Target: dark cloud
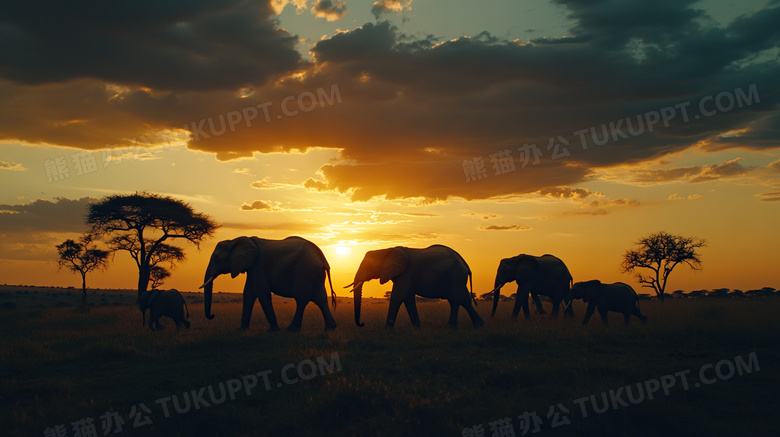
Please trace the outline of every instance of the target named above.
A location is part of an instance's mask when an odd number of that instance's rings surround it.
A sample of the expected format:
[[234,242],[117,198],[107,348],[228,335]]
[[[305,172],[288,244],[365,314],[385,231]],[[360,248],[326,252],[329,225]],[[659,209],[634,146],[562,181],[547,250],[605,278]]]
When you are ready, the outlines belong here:
[[[225,42],[223,56],[304,73],[238,91],[203,90],[198,81],[209,76],[198,69],[178,83],[189,92],[161,92],[130,86],[120,90],[94,78],[36,86],[0,81],[0,93],[9,104],[0,107],[0,138],[94,149],[127,142],[142,135],[154,139],[161,129],[189,130],[189,149],[215,154],[221,161],[251,156],[256,152],[280,152],[320,147],[341,150],[342,159],[322,167],[320,180],[309,179],[303,185],[310,190],[344,192],[354,200],[420,198],[435,201],[455,196],[468,199],[536,193],[547,196],[579,195],[558,189],[589,180],[594,170],[646,162],[696,146],[710,149],[747,148],[762,150],[779,148],[778,107],[780,100],[780,64],[771,50],[780,47],[780,8],[775,3],[719,28],[689,1],[662,0],[658,2],[561,0],[576,23],[569,38],[529,43],[505,41],[487,33],[440,42],[433,37],[413,38],[388,22],[370,23],[319,41],[312,50],[314,64],[287,63],[272,50],[257,57],[246,56],[246,42]],[[741,170],[735,165],[724,169],[699,167],[634,172],[639,183],[734,176]],[[754,86],[758,97],[751,103],[701,117],[700,102],[723,93],[746,92]],[[187,9],[185,22],[210,23],[221,15],[205,14],[204,10],[219,10],[227,24],[248,4],[223,1]],[[649,128],[647,119],[677,105],[678,111],[666,127],[662,121]],[[235,30],[261,34],[292,50],[274,25],[271,33],[239,26]],[[0,40],[10,41],[7,29],[34,26],[11,16],[0,29]],[[322,91],[334,98],[302,110],[299,105]],[[263,5],[251,23],[263,29],[272,19]],[[464,163],[484,169],[480,179],[467,182]],[[224,84],[238,84],[246,69],[220,76]],[[83,68],[97,73],[86,76],[109,80],[99,67],[88,63]],[[144,38],[130,32],[131,42],[147,41],[158,36],[154,31]],[[119,32],[104,39],[106,45],[118,44]],[[232,115],[243,117],[230,128],[225,126]],[[74,77],[67,69],[53,80]],[[512,155],[501,163],[496,156],[505,151]],[[10,78],[18,69],[0,68]],[[251,124],[245,115],[258,111]],[[284,112],[283,104],[297,112]],[[679,111],[687,107],[687,119]],[[632,119],[633,133],[626,129]]]
[[64,198],[57,198],[53,201],[40,199],[27,204],[0,204],[0,231],[5,232],[71,232],[78,233],[87,231],[85,220],[89,205],[99,200],[92,198],[83,198],[75,200]]
[[296,38],[279,27],[268,1],[228,0],[141,0],[130,2],[74,1],[70,2],[6,1],[0,7],[0,46],[5,47],[0,62],[0,75],[6,79],[31,84],[57,82],[80,78],[94,78],[113,83],[146,86],[154,89],[171,90],[232,89],[251,84],[261,85],[274,76],[288,72],[303,65],[300,56],[295,49]]
[[326,18],[327,21],[335,21],[340,19],[347,15],[347,8],[344,0],[318,0],[312,8],[312,13],[316,16],[322,18]]

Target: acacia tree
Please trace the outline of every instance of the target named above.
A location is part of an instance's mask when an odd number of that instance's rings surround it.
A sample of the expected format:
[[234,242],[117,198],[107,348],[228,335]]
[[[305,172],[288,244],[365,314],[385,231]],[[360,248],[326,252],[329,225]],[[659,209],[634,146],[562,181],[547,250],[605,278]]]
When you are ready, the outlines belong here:
[[93,233],[107,238],[109,246],[114,250],[128,251],[139,269],[138,288],[138,297],[148,289],[153,267],[168,262],[171,266],[185,259],[183,249],[165,242],[174,239],[183,239],[198,246],[205,237],[211,236],[218,226],[210,216],[194,211],[192,207],[184,202],[172,197],[143,192],[134,194],[109,196],[90,206],[86,221],[92,228]]
[[[694,270],[701,270],[701,262],[700,255],[696,250],[706,246],[706,240],[698,238],[674,235],[661,231],[642,238],[637,242],[638,248],[628,250],[624,255],[621,270],[626,273],[635,272],[637,280],[644,287],[653,289],[662,302],[668,278],[673,269],[680,264],[686,264]],[[645,275],[636,271],[641,268],[649,269],[652,273]]]
[[83,301],[86,301],[86,276],[88,272],[95,270],[105,270],[108,266],[110,252],[105,250],[99,249],[92,243],[94,236],[90,234],[85,234],[77,240],[69,239],[56,246],[58,252],[59,258],[57,262],[59,268],[66,268],[71,271],[80,273],[82,280]]
[[171,272],[164,267],[160,266],[152,266],[150,269],[150,280],[152,289],[156,289],[160,287],[166,279],[171,276]]

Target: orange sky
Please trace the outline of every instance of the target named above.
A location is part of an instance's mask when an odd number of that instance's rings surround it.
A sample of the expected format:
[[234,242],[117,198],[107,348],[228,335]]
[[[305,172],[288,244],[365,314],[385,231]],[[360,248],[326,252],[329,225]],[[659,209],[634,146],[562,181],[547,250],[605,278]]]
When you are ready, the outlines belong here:
[[[78,286],[78,276],[57,270],[55,245],[86,230],[83,219],[88,203],[110,194],[149,191],[179,198],[223,224],[214,238],[204,242],[200,252],[186,245],[187,259],[164,286],[193,291],[200,283],[209,254],[218,241],[244,234],[276,239],[298,234],[320,245],[331,263],[337,293],[343,295],[365,251],[398,245],[418,247],[445,243],[460,252],[473,268],[476,293],[489,292],[499,259],[523,253],[557,255],[567,263],[576,280],[635,281],[618,270],[622,255],[640,237],[659,230],[707,239],[701,273],[677,267],[668,289],[780,287],[776,264],[778,201],[780,197],[780,63],[779,6],[747,2],[741,10],[727,9],[721,1],[695,3],[666,0],[647,4],[614,0],[609,12],[577,0],[542,2],[536,12],[515,9],[505,1],[490,7],[469,2],[381,2],[327,9],[315,2],[227,3],[174,12],[153,6],[120,14],[94,10],[62,25],[63,10],[20,11],[3,15],[3,24],[17,30],[0,36],[2,46],[15,48],[0,59],[0,283]],[[110,270],[88,276],[90,286],[133,288],[136,271],[127,253],[118,253]],[[219,278],[215,290],[240,291],[244,281]],[[387,287],[369,283],[365,291],[379,296]],[[440,14],[451,6],[448,21]]]

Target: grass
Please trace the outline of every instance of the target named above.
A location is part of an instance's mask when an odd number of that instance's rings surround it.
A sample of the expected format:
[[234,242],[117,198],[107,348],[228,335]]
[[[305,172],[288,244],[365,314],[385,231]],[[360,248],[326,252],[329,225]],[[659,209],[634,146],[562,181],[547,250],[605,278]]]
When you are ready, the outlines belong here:
[[[418,303],[423,328],[415,331],[403,309],[394,330],[384,329],[387,301],[364,300],[364,329],[354,326],[351,302],[343,298],[334,314],[340,325],[334,332],[326,333],[320,312],[311,304],[307,309],[301,333],[265,333],[267,325],[258,304],[248,333],[239,332],[241,304],[228,298],[214,305],[215,320],[205,320],[201,304],[189,304],[192,328],[177,333],[170,319],[163,319],[165,330],[154,333],[142,327],[137,308],[125,305],[87,307],[21,308],[0,310],[1,408],[5,435],[41,435],[47,427],[65,424],[69,435],[74,435],[70,423],[91,416],[102,436],[100,416],[113,409],[126,421],[121,435],[222,436],[327,435],[331,436],[462,435],[464,428],[482,425],[486,436],[492,435],[489,423],[506,417],[513,420],[515,435],[521,435],[519,415],[533,411],[543,419],[538,435],[584,435],[649,436],[658,434],[703,436],[772,435],[780,429],[776,420],[780,337],[776,323],[780,298],[759,299],[696,299],[641,302],[650,323],[622,326],[622,316],[612,315],[610,327],[602,326],[597,314],[586,327],[579,325],[585,306],[575,305],[576,321],[537,315],[528,320],[511,321],[511,304],[503,301],[495,318],[490,319],[488,303],[477,307],[487,322],[481,330],[473,329],[467,315],[461,310],[459,331],[446,329],[449,307],[445,302]],[[259,390],[248,396],[240,391],[234,400],[181,414],[174,411],[166,418],[156,400],[221,383],[270,369],[271,390]],[[667,397],[660,393],[654,399],[583,418],[575,399],[605,392],[689,369],[690,390],[683,390],[679,378]],[[700,367],[755,352],[761,370],[694,388]],[[324,355],[329,360],[337,352],[341,370],[291,384],[280,384],[282,368]],[[553,429],[546,415],[550,406],[559,404],[569,409],[569,424]],[[141,402],[151,410],[152,424],[135,429],[128,413]],[[277,300],[274,305],[282,327],[291,320],[295,304]]]

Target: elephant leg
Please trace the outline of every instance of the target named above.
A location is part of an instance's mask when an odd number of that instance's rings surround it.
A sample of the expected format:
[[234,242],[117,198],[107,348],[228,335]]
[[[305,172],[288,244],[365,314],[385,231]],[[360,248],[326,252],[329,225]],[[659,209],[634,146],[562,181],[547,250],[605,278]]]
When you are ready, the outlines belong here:
[[567,307],[564,311],[564,317],[572,318],[575,316],[573,310],[573,299],[572,299],[568,301],[567,302],[565,298],[560,302]]
[[[248,330],[253,308],[256,298],[255,293],[249,292],[245,289],[243,295],[243,300],[241,322],[241,330],[245,331]],[[262,307],[265,309],[265,306]],[[262,306],[262,300],[261,303]]]
[[286,329],[289,332],[299,332],[301,328],[302,324],[302,320],[305,309],[308,303],[308,300],[300,299],[296,299],[296,310],[293,319],[290,324]]
[[473,306],[471,300],[467,300],[465,304],[462,305],[469,315],[471,319],[473,326],[476,328],[482,327],[484,324],[484,322]]
[[[546,313],[544,309],[543,308],[541,301],[537,293],[531,293],[531,297],[536,307],[538,315],[539,314],[544,314]],[[553,311],[555,313],[557,313],[557,310],[554,306]]]
[[321,311],[324,319],[326,331],[334,330],[336,328],[337,324],[328,306],[327,296],[323,288],[323,292],[313,301]]
[[634,315],[644,324],[648,323],[647,322],[647,318],[643,315],[642,315],[640,310],[639,308],[635,308],[633,314]]
[[403,301],[401,297],[401,292],[396,290],[394,287],[391,293],[390,303],[386,323],[386,328],[393,328],[397,317],[398,312]]
[[518,288],[515,305],[513,309],[512,315],[513,319],[516,319],[519,313],[521,308],[523,309],[524,315],[526,319],[530,318],[530,315],[528,299],[528,292],[524,293],[521,297],[521,293]]
[[607,309],[602,307],[600,305],[598,309],[604,325],[608,325],[608,311]]
[[418,312],[416,304],[416,299],[415,295],[412,295],[404,301],[404,305],[409,315],[412,325],[416,328],[420,329],[420,321]]
[[552,308],[551,314],[551,318],[557,318],[559,314],[559,310],[560,302],[562,302],[554,297],[551,298],[551,299],[553,307]]
[[448,322],[448,326],[453,329],[457,329],[458,325],[458,313],[460,306],[458,303],[450,302],[450,317]]
[[588,305],[582,324],[586,326],[593,313],[595,312],[596,306],[594,302],[590,302]]

